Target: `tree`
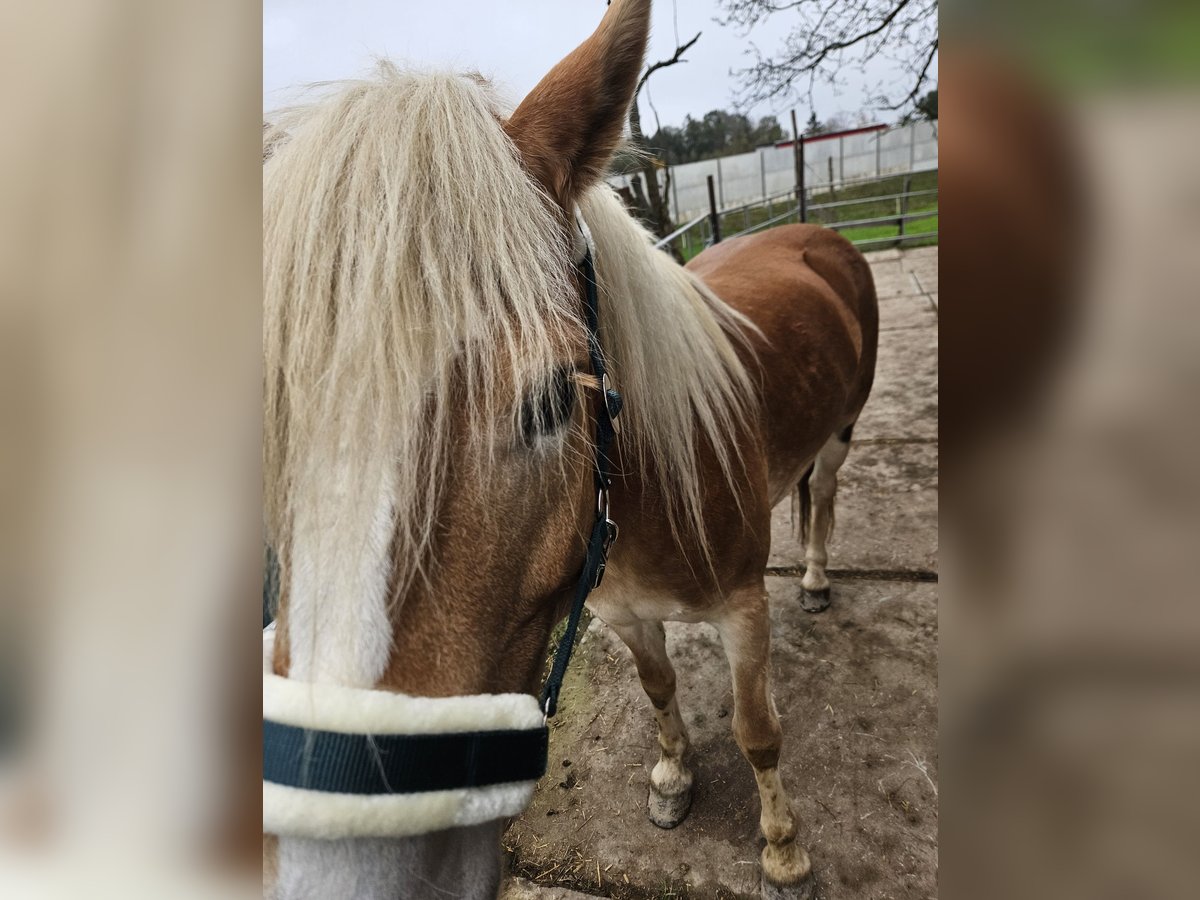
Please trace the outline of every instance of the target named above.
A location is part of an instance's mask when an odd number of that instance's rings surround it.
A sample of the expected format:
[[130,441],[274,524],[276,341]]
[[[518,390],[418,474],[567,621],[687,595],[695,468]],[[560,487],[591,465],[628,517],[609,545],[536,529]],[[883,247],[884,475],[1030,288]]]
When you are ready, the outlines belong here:
[[[638,81],[628,115],[632,145],[642,159],[641,174],[631,178],[636,210],[640,218],[648,224],[660,238],[668,236],[674,228],[669,212],[668,200],[670,183],[670,169],[650,151],[642,129],[639,105],[639,96],[649,77],[657,70],[683,62],[683,54],[698,41],[701,35],[699,31],[692,39],[677,47],[671,57],[649,65]],[[660,191],[657,172],[660,167],[665,169],[667,177],[666,183]],[[677,249],[672,247],[673,251],[682,262]]]
[[914,108],[903,115],[900,120],[900,124],[906,125],[918,121],[925,121],[936,122],[938,118],[938,109],[937,88],[926,93],[914,104]]
[[838,132],[846,130],[850,127],[849,120],[846,114],[838,112],[831,116],[822,123],[822,133],[829,133]]
[[682,127],[663,126],[646,140],[646,148],[673,164],[738,154],[751,151],[760,146],[771,145],[785,138],[785,132],[775,116],[764,116],[755,123],[743,114],[719,110],[711,110],[699,119],[687,116]]
[[864,66],[866,62],[882,54],[898,62],[906,75],[902,83],[892,87],[880,87],[872,100],[885,109],[898,110],[914,102],[929,78],[928,74],[938,50],[938,0],[718,0],[725,15],[720,24],[737,26],[747,34],[758,24],[776,13],[795,14],[796,24],[776,51],[765,56],[754,46],[755,63],[734,73],[740,79],[739,100],[746,105],[789,94],[806,82],[809,104],[817,78],[838,84],[844,66]]
[[821,133],[825,130],[823,126],[818,119],[815,111],[811,111],[804,130],[804,135],[813,135]]
[[927,121],[937,121],[938,117],[938,92],[936,88],[926,93],[915,105],[916,113],[918,117]]
[[753,147],[747,149],[775,143],[784,139],[785,135],[782,127],[775,116],[769,115],[761,118],[753,133],[752,138]]

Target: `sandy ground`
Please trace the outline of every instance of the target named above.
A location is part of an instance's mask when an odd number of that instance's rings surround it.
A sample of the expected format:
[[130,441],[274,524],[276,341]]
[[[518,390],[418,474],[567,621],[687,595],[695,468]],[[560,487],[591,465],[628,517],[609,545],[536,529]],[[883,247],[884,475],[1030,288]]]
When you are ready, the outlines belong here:
[[[829,550],[834,603],[826,613],[809,616],[797,603],[802,558],[787,502],[776,510],[769,576],[773,623],[772,680],[785,735],[781,765],[822,898],[933,898],[937,891],[937,248],[869,254],[881,302],[881,338],[877,380],[840,478],[837,530]],[[678,674],[680,706],[691,735],[696,788],[689,817],[668,832],[651,825],[645,811],[649,772],[658,756],[654,720],[627,649],[598,619],[582,638],[552,730],[549,768],[528,811],[511,825],[504,839],[512,875],[503,900],[569,900],[586,894],[623,898],[726,898],[758,896],[759,805],[752,772],[730,734],[732,695],[728,668],[715,632],[710,626],[668,624],[668,647]]]

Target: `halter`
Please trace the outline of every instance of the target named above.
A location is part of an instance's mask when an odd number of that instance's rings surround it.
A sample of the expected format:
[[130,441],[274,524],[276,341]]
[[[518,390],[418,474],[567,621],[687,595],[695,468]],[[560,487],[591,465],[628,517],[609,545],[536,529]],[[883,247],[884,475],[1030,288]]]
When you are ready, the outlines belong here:
[[517,815],[528,806],[537,780],[546,772],[549,718],[554,716],[586,598],[601,583],[618,528],[608,515],[612,473],[611,446],[617,434],[622,397],[610,384],[599,338],[599,300],[591,236],[581,218],[576,217],[587,250],[577,266],[585,287],[584,313],[591,370],[601,387],[601,402],[597,405],[594,450],[595,518],[564,631],[539,700],[524,694],[479,695],[442,698],[415,697],[392,692],[299,682],[272,673],[273,626],[264,631],[263,755],[263,826],[266,833],[329,839],[359,837],[403,837]]

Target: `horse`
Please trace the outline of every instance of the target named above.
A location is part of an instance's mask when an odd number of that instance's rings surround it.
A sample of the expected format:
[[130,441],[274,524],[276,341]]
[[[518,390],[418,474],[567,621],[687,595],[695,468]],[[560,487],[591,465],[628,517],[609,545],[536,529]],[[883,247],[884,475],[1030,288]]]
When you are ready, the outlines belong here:
[[[795,224],[718,243],[682,268],[632,219],[602,177],[619,143],[644,57],[650,23],[650,0],[613,0],[595,32],[554,67],[514,109],[482,75],[407,71],[384,61],[371,78],[339,84],[273,121],[272,153],[264,164],[264,516],[280,574],[277,618],[264,672],[297,716],[366,717],[382,710],[404,722],[488,719],[494,740],[522,740],[545,721],[535,693],[553,629],[579,597],[628,645],[656,719],[661,753],[648,781],[648,816],[660,828],[677,826],[689,809],[693,777],[663,621],[709,622],[718,630],[730,665],[735,698],[732,733],[756,777],[761,808],[763,893],[796,898],[812,892],[811,867],[779,768],[782,733],[770,692],[768,599],[764,581],[773,506],[798,491],[803,509],[806,566],[796,608],[816,612],[828,605],[827,551],[839,470],[873,379],[877,337],[876,297],[869,267],[853,245],[826,228]],[[264,779],[265,891],[277,898],[493,897],[501,886],[501,828],[530,799],[532,780],[419,797],[279,796]],[[610,450],[597,448],[607,423],[616,434]],[[595,560],[597,528],[607,559]]]

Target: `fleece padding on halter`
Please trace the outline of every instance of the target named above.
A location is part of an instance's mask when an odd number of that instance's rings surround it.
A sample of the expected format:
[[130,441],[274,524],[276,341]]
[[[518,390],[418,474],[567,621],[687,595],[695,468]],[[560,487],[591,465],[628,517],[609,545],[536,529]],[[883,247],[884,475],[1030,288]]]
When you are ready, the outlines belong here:
[[483,695],[442,698],[416,697],[382,691],[300,682],[275,675],[270,668],[274,634],[264,632],[264,723],[263,824],[265,832],[328,839],[359,837],[402,837],[517,815],[529,804],[537,778],[545,772],[547,744],[545,717],[535,697],[522,694]]

